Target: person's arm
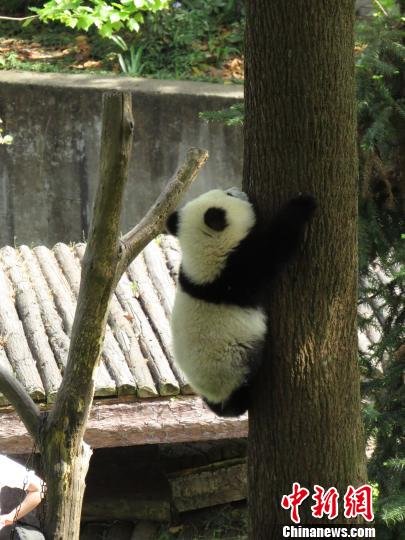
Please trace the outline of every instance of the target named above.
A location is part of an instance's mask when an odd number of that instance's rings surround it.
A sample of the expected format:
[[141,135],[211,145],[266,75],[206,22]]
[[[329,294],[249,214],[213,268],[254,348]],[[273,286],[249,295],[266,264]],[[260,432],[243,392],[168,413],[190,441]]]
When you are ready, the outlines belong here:
[[26,496],[20,505],[7,514],[0,516],[0,526],[12,525],[16,520],[20,519],[37,507],[41,501],[42,497],[42,481],[36,476],[32,476],[28,485],[26,488],[27,493]]

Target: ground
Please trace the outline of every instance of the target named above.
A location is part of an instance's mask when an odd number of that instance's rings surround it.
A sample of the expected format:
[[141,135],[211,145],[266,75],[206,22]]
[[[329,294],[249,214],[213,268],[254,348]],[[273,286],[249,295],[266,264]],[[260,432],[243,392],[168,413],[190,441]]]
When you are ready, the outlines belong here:
[[247,540],[247,511],[245,503],[235,503],[203,510],[191,512],[182,516],[178,525],[166,526],[161,527],[156,540],[211,540],[215,539],[230,540]]
[[[161,524],[150,522],[141,522],[136,525],[136,538],[147,540],[247,540],[247,509],[245,501],[182,514],[174,524]],[[122,522],[113,522],[109,523],[90,523],[83,525],[81,533],[81,540],[111,540],[119,534],[120,538],[131,537],[134,533],[134,524]]]
[[[100,38],[95,31],[85,34],[71,30],[57,24],[47,25],[35,22],[24,28],[20,23],[0,20],[0,69],[12,69],[43,72],[94,73],[122,73],[118,55],[122,53],[127,67],[127,74],[155,77],[162,77],[161,71],[145,49],[138,65],[132,65],[129,51],[123,53],[111,40]],[[220,59],[216,54],[216,49],[211,49],[209,44],[200,41],[194,43],[188,62],[183,63],[188,71],[181,74],[182,78],[235,82],[243,81],[243,59],[240,54],[222,54]],[[178,74],[169,70],[163,77],[178,78]],[[131,74],[131,70],[140,72]],[[153,73],[155,65],[157,72]],[[182,50],[181,55],[186,54]],[[172,57],[173,53],[167,53]]]
[[[24,29],[14,23],[0,21],[0,69],[20,69],[38,71],[76,72],[85,71],[119,71],[118,61],[116,67],[108,56],[107,47],[94,47],[91,39],[84,35],[77,34],[62,27],[41,26],[40,24],[33,24]],[[105,58],[100,59],[100,55]]]

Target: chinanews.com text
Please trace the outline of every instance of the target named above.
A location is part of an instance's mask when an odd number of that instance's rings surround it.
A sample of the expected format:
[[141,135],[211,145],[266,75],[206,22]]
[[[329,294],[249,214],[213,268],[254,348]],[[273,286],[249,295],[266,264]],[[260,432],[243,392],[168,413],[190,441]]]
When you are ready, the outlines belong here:
[[376,538],[376,532],[374,527],[364,526],[345,526],[341,525],[331,526],[316,526],[285,525],[281,526],[282,530],[282,537],[285,538]]

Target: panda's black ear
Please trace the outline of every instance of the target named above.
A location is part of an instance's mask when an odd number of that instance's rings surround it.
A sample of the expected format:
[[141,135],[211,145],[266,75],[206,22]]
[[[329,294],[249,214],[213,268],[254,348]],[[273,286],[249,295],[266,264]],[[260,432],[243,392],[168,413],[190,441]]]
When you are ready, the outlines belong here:
[[166,228],[168,232],[174,236],[177,236],[178,231],[179,217],[178,211],[174,211],[168,218],[166,224]]
[[207,226],[216,231],[221,231],[225,229],[228,224],[226,218],[226,213],[223,208],[215,207],[211,207],[205,212],[204,217],[204,221]]

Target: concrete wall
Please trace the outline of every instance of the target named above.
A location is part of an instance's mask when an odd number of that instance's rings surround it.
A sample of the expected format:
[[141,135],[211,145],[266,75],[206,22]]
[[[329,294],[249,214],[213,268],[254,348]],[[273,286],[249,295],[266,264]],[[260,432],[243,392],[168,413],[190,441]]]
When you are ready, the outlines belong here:
[[98,180],[99,143],[101,128],[101,102],[103,90],[132,90],[135,125],[134,143],[122,225],[123,232],[132,227],[139,219],[183,160],[186,151],[191,145],[209,149],[210,159],[190,192],[191,196],[217,186],[239,185],[241,181],[242,161],[242,133],[240,128],[231,128],[216,124],[208,124],[198,118],[199,111],[220,109],[243,99],[242,87],[175,81],[160,81],[115,77],[100,77],[85,75],[36,74],[26,72],[0,72],[0,115],[6,132],[15,136],[11,146],[0,146],[0,244],[42,243],[50,246],[59,241],[81,240],[87,233],[93,199]]
[[362,17],[366,17],[371,16],[373,11],[377,10],[377,6],[374,4],[373,0],[356,0],[355,4],[356,14],[357,16]]

